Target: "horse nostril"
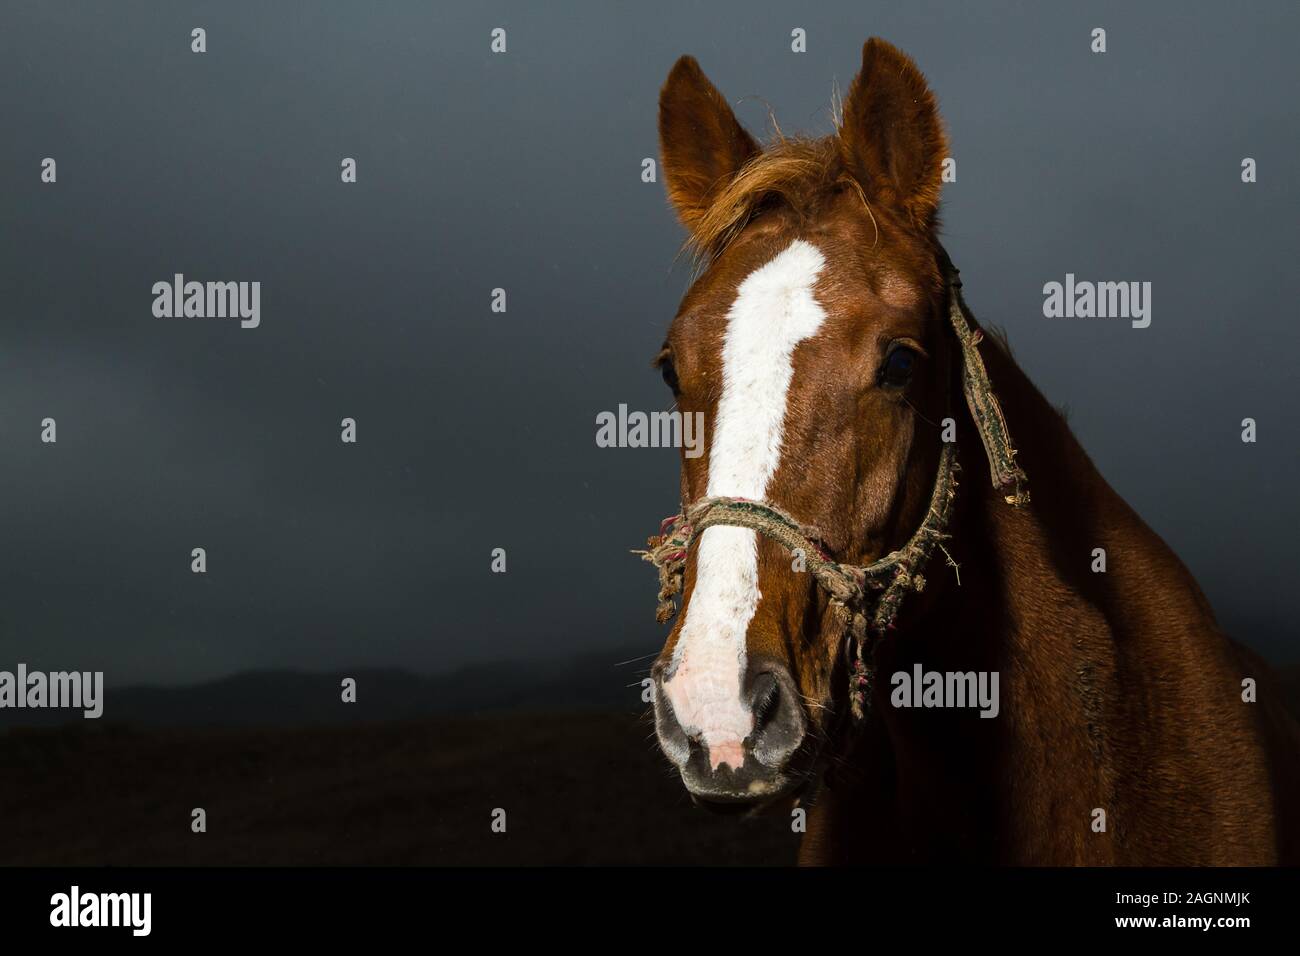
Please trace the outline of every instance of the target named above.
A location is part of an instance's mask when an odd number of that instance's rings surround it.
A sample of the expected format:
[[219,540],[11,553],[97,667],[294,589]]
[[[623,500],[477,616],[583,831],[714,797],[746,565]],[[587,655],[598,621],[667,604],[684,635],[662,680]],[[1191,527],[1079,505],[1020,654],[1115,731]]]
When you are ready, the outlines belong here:
[[754,686],[752,710],[754,723],[754,733],[761,731],[777,711],[781,695],[780,685],[771,673],[765,672],[756,678]]
[[690,757],[696,744],[688,735],[678,720],[671,704],[666,695],[661,690],[655,694],[654,705],[654,718],[656,734],[665,753],[671,761],[680,766],[685,764]]
[[801,707],[789,677],[783,679],[771,671],[764,671],[755,677],[752,684],[751,709],[753,716],[753,729],[750,739],[752,753],[759,762],[769,767],[781,767],[801,745],[806,729]]

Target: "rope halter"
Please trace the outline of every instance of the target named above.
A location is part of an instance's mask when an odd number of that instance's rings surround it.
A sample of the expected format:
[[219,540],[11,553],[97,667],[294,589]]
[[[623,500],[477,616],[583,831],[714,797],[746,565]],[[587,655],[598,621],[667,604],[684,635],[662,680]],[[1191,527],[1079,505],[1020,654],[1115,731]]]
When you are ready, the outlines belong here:
[[927,516],[905,546],[867,565],[839,564],[820,546],[821,535],[771,504],[735,497],[707,497],[661,523],[660,533],[648,539],[647,550],[635,552],[658,568],[660,584],[656,620],[665,624],[676,612],[675,596],[682,591],[686,561],[691,541],[711,526],[730,526],[750,529],[782,545],[787,551],[803,557],[805,566],[828,596],[841,639],[847,638],[846,650],[850,655],[850,703],[855,720],[863,719],[872,688],[873,670],[867,663],[865,651],[869,635],[881,635],[892,627],[906,592],[923,590],[926,582],[920,572],[946,535],[956,490],[957,461],[955,444],[944,444]]

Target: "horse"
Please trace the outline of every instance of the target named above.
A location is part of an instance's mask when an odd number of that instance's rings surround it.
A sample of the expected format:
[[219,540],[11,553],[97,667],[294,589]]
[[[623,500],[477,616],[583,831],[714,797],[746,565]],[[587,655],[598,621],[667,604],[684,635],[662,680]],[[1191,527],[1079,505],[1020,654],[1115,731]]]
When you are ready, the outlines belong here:
[[[1222,634],[1206,596],[1170,548],[1104,480],[1065,422],[1017,364],[1004,337],[985,330],[966,306],[959,275],[939,240],[938,211],[947,141],[931,88],[911,58],[873,37],[828,137],[785,136],[760,146],[691,56],[676,61],[660,94],[658,124],[665,189],[699,265],[655,361],[682,414],[705,416],[705,453],[681,458],[680,514],[666,520],[642,555],[660,569],[659,619],[677,618],[651,669],[651,700],[657,741],[696,803],[718,811],[803,813],[799,863],[1094,865],[1279,864],[1300,861],[1300,732],[1264,662]],[[972,707],[977,681],[997,694],[992,706]]]

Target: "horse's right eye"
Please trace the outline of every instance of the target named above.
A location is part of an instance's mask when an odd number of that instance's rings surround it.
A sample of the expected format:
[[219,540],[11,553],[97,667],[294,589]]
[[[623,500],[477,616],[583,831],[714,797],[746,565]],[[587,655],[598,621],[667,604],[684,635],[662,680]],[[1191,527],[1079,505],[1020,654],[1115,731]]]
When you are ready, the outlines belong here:
[[679,394],[679,383],[674,365],[672,361],[671,357],[665,356],[660,360],[659,365],[664,382],[670,388],[674,395]]

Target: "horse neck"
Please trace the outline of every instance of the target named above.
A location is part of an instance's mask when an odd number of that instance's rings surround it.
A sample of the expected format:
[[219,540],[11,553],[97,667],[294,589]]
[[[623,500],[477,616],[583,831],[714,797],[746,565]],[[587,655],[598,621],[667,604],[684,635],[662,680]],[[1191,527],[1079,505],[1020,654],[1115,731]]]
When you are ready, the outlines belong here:
[[904,628],[897,641],[931,657],[937,670],[949,662],[958,670],[961,661],[979,658],[994,664],[1003,663],[1022,641],[1053,642],[1056,637],[1038,634],[1050,622],[1060,622],[1092,604],[1107,604],[1108,576],[1091,572],[1093,548],[1104,547],[1102,529],[1120,520],[1139,521],[1104,481],[1068,427],[1062,415],[1047,402],[1000,343],[987,338],[981,352],[1006,419],[1018,463],[1027,474],[1031,503],[1017,507],[1005,501],[1006,490],[993,488],[981,439],[969,416],[957,412],[961,469],[956,510],[947,549],[960,566],[956,574],[935,561],[926,576],[940,587],[930,589],[910,628]]
[[1190,573],[1169,548],[1107,483],[1069,428],[1064,416],[1044,398],[1007,351],[991,340],[981,349],[1018,452],[1017,460],[1028,476],[1032,502],[1021,508],[1010,506],[988,480],[981,443],[969,420],[959,433],[964,465],[962,493],[968,496],[956,529],[954,548],[966,554],[975,587],[965,595],[970,601],[1004,611],[992,616],[996,636],[1033,641],[1036,646],[1061,640],[1071,621],[1088,616],[1092,630],[1106,630],[1151,611],[1154,593],[1173,600],[1180,619],[1190,621],[1199,629],[1215,630],[1212,610]]
[[[1258,705],[1242,706],[1242,674],[1264,677],[1262,661],[1249,662],[1224,638],[1198,585],[1170,549],[1105,482],[1057,412],[1004,350],[989,341],[981,349],[1033,496],[1028,506],[1013,508],[991,487],[978,434],[967,416],[958,416],[958,441],[963,468],[948,550],[960,566],[960,583],[940,559],[927,568],[928,585],[900,618],[898,631],[877,647],[873,720],[849,742],[813,806],[802,858],[807,862],[959,860],[1106,864],[1126,861],[1271,862],[1273,816],[1241,801],[1281,780],[1278,807],[1300,805],[1300,762],[1293,756],[1298,733],[1265,691]],[[998,673],[999,715],[983,720],[976,710],[897,708],[891,700],[893,677],[921,666],[923,672]],[[1244,834],[1240,846],[1207,847],[1202,839],[1226,814],[1235,814]],[[1125,823],[1097,839],[1078,835],[1099,806]],[[1258,741],[1265,739],[1282,755],[1271,769]],[[1163,786],[1150,786],[1152,764],[1159,766]],[[1300,823],[1285,838],[1300,848]],[[1098,570],[1096,548],[1106,551],[1106,571]]]
[[[1098,791],[1097,774],[1106,774],[1105,740],[1113,714],[1105,705],[1134,673],[1140,682],[1153,663],[1168,675],[1185,666],[1163,622],[1170,608],[1152,606],[1150,594],[1174,595],[1177,617],[1206,634],[1214,629],[1212,614],[1196,584],[1177,558],[1105,482],[1058,412],[1042,396],[1006,351],[989,341],[981,348],[1033,497],[1029,506],[1013,507],[991,485],[979,436],[967,416],[959,417],[958,440],[962,463],[957,510],[946,547],[960,567],[956,574],[936,559],[925,574],[930,584],[911,617],[877,650],[876,722],[854,761],[870,799],[900,820],[899,840],[919,841],[932,829],[936,839],[992,839],[987,822],[1015,803],[1008,792],[1027,766],[1078,768],[1044,776],[1038,785],[1082,794]],[[919,667],[924,671],[998,674],[1000,714],[994,719],[979,718],[977,710],[898,709],[891,703],[892,675]],[[1108,572],[1094,572],[1094,548],[1107,550]],[[974,857],[1001,851],[983,845],[968,848]],[[948,801],[941,813],[926,814],[936,801]]]

